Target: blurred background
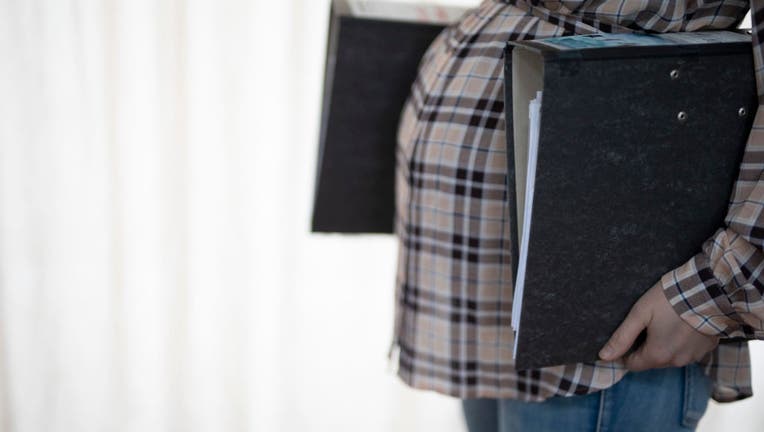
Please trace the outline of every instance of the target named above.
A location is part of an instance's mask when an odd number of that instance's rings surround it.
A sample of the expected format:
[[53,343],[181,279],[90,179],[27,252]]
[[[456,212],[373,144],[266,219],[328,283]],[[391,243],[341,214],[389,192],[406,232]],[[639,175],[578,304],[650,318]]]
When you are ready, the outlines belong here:
[[[457,400],[408,389],[398,381],[386,356],[392,333],[392,305],[396,243],[391,236],[311,235],[309,225],[318,143],[319,114],[329,0],[33,0],[0,0],[0,432],[62,431],[465,431]],[[753,343],[755,398],[729,405],[712,405],[700,428],[704,431],[764,429],[764,419],[756,410],[764,402],[764,349]],[[439,0],[445,4],[472,6],[477,0]]]

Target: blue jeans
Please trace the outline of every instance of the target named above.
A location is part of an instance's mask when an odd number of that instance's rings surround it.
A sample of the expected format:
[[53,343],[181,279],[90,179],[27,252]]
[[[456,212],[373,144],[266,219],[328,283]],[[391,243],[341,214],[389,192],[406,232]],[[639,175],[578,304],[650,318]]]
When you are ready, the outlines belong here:
[[696,364],[681,368],[654,369],[642,372],[631,372],[611,388],[587,395],[567,397],[554,397],[542,402],[525,402],[508,399],[467,399],[462,401],[469,432],[513,432],[517,431],[542,432],[572,431],[601,432],[609,431],[628,432],[646,431],[655,432],[693,431],[705,412],[711,391],[711,381]]

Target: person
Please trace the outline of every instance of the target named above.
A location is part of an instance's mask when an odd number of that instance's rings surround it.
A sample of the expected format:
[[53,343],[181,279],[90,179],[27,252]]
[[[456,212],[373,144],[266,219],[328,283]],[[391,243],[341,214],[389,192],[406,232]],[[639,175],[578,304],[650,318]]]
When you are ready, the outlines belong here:
[[[440,34],[425,53],[400,119],[396,157],[396,234],[399,239],[393,348],[400,379],[413,388],[431,390],[461,399],[470,431],[645,430],[675,431],[694,430],[711,397],[723,403],[751,396],[748,340],[764,338],[764,253],[764,156],[764,110],[758,109],[724,227],[698,249],[698,254],[648,289],[602,351],[600,361],[523,371],[514,370],[512,359],[513,334],[509,326],[512,296],[508,226],[513,222],[507,212],[503,70],[503,51],[506,41],[601,32],[673,32],[738,28],[750,6],[738,0],[601,0],[593,1],[485,0]],[[762,50],[756,30],[752,36],[759,94],[763,91]],[[752,0],[754,27],[761,31],[759,20],[764,14],[764,1]],[[648,336],[634,353],[627,351],[644,328]]]

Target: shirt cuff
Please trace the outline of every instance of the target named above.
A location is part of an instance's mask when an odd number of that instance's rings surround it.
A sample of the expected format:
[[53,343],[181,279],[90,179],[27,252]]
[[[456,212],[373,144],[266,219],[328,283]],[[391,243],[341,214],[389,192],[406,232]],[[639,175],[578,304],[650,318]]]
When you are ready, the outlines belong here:
[[667,299],[679,316],[697,331],[708,335],[726,338],[755,338],[753,329],[747,325],[735,307],[734,291],[728,293],[726,289],[731,289],[736,275],[735,266],[730,263],[732,244],[726,230],[720,230],[702,246],[704,250],[676,269],[664,275],[660,282]]

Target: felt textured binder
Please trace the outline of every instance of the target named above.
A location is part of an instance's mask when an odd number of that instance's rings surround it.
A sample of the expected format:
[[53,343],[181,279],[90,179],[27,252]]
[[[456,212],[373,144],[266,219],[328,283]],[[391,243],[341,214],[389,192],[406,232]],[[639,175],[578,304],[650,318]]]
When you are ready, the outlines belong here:
[[462,9],[389,2],[335,0],[332,4],[324,88],[319,157],[312,221],[312,232],[369,233],[392,233],[394,216],[394,172],[397,125],[405,99],[415,78],[418,65],[426,49],[448,21],[457,19]]
[[[516,368],[524,369],[597,360],[597,353],[627,314],[633,303],[665,274],[699,252],[701,244],[722,226],[728,203],[757,104],[749,35],[735,32],[709,33],[664,35],[578,36],[535,41],[509,42],[505,55],[506,103],[509,202],[517,219],[511,230],[515,287],[522,286],[521,296],[515,299],[520,312],[516,337]],[[542,91],[534,178],[526,179],[529,144],[529,102]],[[530,219],[525,220],[526,188],[528,179],[533,187]],[[529,224],[528,248],[519,247],[524,224]]]

